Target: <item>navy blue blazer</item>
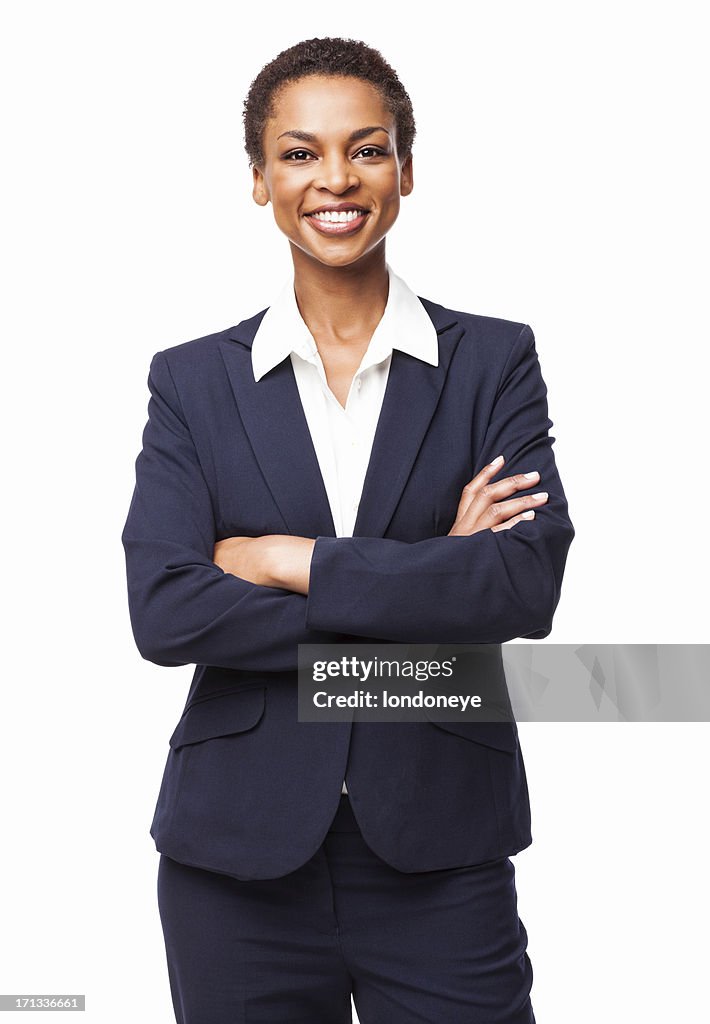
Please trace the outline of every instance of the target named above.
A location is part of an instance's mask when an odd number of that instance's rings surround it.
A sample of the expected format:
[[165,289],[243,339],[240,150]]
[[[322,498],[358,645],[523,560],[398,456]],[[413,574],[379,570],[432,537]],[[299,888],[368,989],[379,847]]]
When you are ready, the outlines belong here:
[[[336,812],[346,768],[350,801],[368,845],[400,872],[424,871],[474,864],[516,853],[531,843],[529,798],[515,724],[461,722],[297,722],[297,644],[354,641],[485,644],[502,674],[501,643],[516,637],[539,639],[550,633],[573,529],[553,454],[546,395],[531,328],[521,323],[458,312],[421,298],[438,332],[440,360],[436,368],[395,349],[353,536],[338,538],[289,358],[254,382],[250,347],[263,313],[224,331],[158,351],[150,362],[148,419],[136,465],[136,484],[122,536],[126,559],[130,620],[140,655],[160,666],[196,665],[183,715],[173,732],[151,829],[157,850],[181,862],[249,879],[278,877],[294,870],[316,853]],[[499,477],[537,469],[549,499],[534,518],[508,530],[448,538],[464,485],[500,452],[507,458]],[[281,533],[315,538],[308,596],[247,582],[224,572],[211,560],[216,539]]]

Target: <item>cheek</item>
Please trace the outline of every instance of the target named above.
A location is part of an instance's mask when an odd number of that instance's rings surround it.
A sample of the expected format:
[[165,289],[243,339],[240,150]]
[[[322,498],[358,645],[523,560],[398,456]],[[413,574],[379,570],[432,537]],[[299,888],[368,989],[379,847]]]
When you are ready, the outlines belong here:
[[301,190],[292,180],[289,175],[282,175],[277,172],[272,174],[269,184],[270,197],[273,207],[282,211],[293,211],[294,206],[297,206]]
[[385,178],[380,180],[379,185],[379,190],[386,203],[390,205],[398,205],[400,197],[399,177],[396,171],[394,171]]
[[390,217],[396,217],[400,208],[400,195],[396,182],[394,187],[387,197],[384,206]]
[[279,226],[293,225],[299,218],[299,212],[300,193],[296,194],[287,190],[277,186],[272,195],[272,205],[274,217]]

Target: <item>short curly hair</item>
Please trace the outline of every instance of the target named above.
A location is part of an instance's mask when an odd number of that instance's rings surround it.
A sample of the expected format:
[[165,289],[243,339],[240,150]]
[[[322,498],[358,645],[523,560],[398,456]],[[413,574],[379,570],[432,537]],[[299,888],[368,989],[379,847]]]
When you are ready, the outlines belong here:
[[264,166],[263,133],[267,120],[272,116],[275,94],[284,84],[312,75],[353,77],[369,82],[378,90],[385,104],[395,119],[398,154],[403,161],[411,152],[416,130],[411,100],[394,69],[388,64],[379,51],[358,40],[336,37],[327,37],[304,40],[280,52],[271,62],[264,66],[252,83],[244,103],[243,117],[246,149],[250,165]]

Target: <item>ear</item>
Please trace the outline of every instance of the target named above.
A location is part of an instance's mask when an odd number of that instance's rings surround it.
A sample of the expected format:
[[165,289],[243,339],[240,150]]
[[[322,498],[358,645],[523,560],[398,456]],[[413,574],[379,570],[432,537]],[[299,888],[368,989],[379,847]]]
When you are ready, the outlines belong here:
[[253,165],[252,169],[253,177],[253,189],[252,193],[254,201],[261,206],[266,206],[269,201],[269,195],[262,168],[257,165]]
[[400,174],[400,195],[403,196],[409,195],[413,189],[413,160],[411,152],[405,159],[402,164]]

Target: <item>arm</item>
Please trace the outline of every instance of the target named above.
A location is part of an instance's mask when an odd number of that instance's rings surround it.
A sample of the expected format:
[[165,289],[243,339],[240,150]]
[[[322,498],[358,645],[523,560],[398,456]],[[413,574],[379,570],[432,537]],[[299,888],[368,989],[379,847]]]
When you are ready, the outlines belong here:
[[399,642],[501,643],[516,637],[539,639],[550,634],[554,612],[558,602],[567,554],[574,532],[552,451],[545,385],[539,367],[532,329],[525,327],[514,344],[502,375],[486,436],[475,463],[478,469],[500,453],[505,456],[505,475],[538,470],[539,486],[550,495],[531,521],[521,521],[512,528],[498,531],[487,529],[468,536],[442,536],[410,544],[390,539],[361,537],[345,538],[317,537],[312,556],[305,622],[310,628],[332,630]]
[[232,669],[283,671],[297,669],[297,644],[334,642],[334,636],[307,629],[305,621],[306,597],[281,589],[256,586],[225,572],[212,561],[215,539],[215,521],[210,494],[180,404],[165,356],[159,352],[152,359],[148,381],[150,397],[142,449],[136,461],[136,483],[126,522],[121,536],[126,558],[129,612],[135,641],[142,657],[159,665],[209,664]]
[[[258,537],[234,536],[217,541],[212,559],[225,571],[250,582],[264,586],[277,587],[308,595],[311,564],[315,539],[289,535],[263,535]],[[492,482],[504,463],[504,456],[499,456],[491,463],[486,465],[463,489],[454,523],[448,535],[467,536],[484,529],[496,531],[511,528],[519,522],[535,517],[535,509],[547,501],[547,492],[510,497],[520,490],[529,491],[539,479],[538,471],[519,474]]]

